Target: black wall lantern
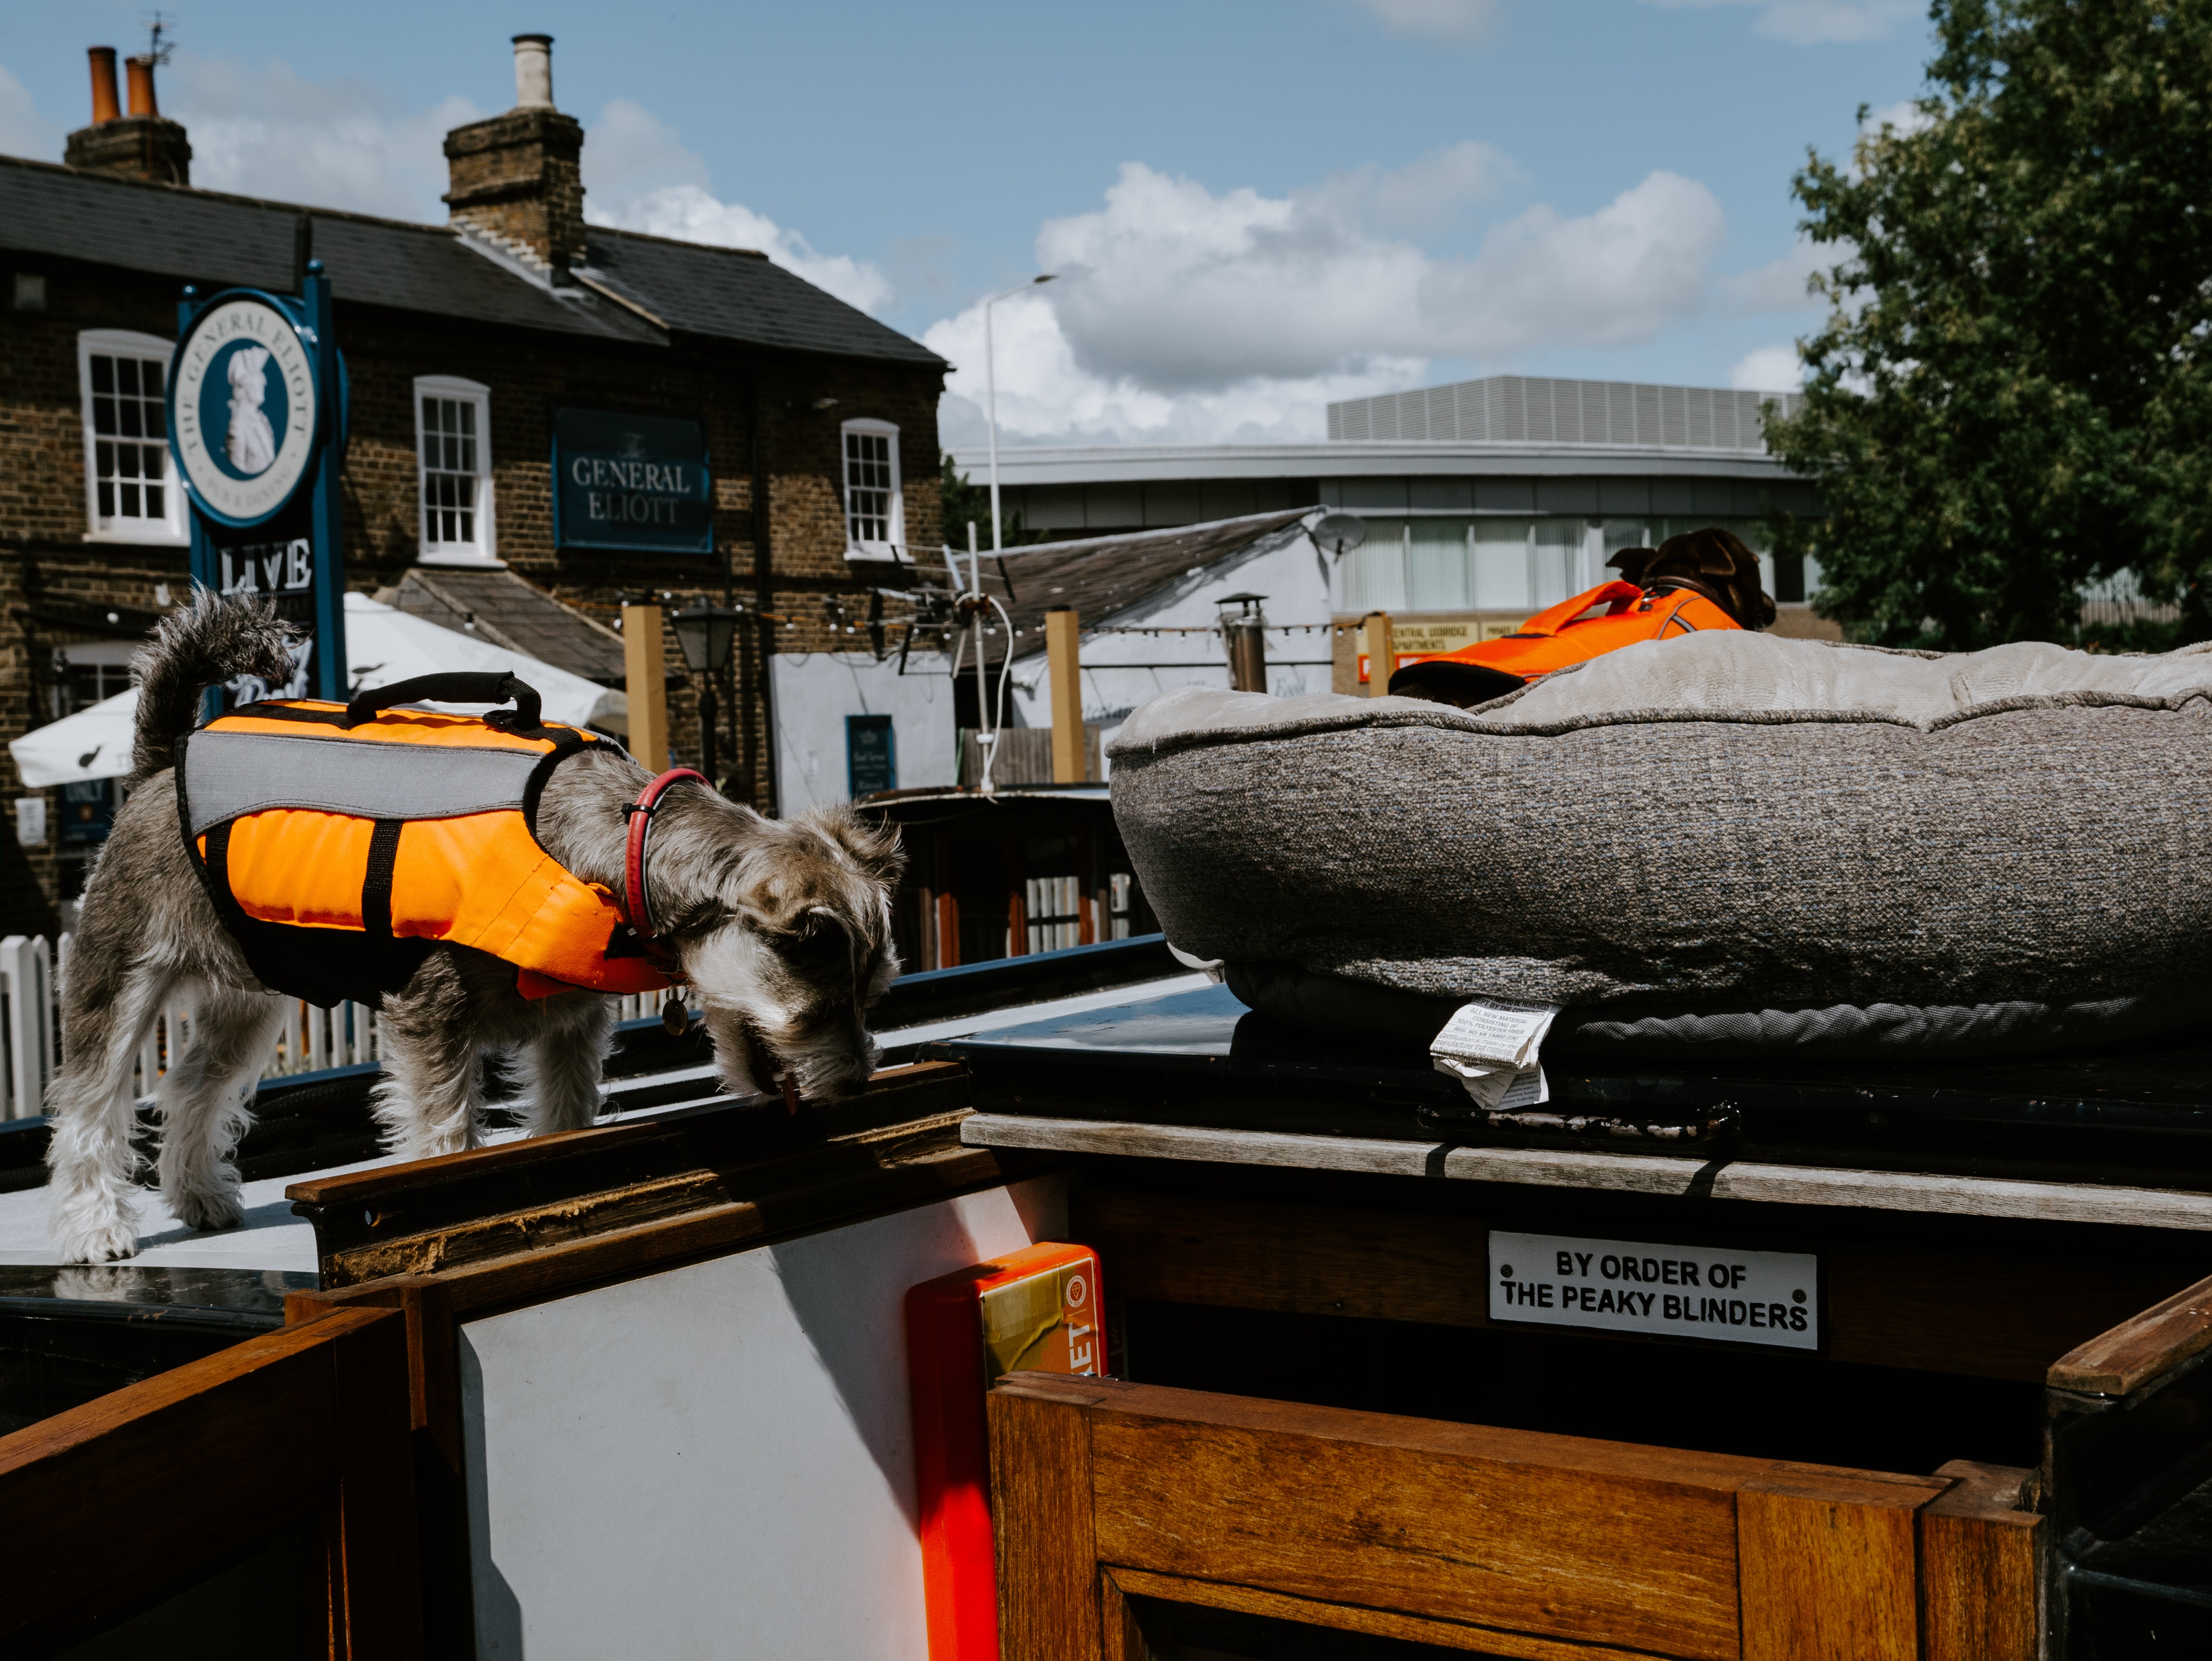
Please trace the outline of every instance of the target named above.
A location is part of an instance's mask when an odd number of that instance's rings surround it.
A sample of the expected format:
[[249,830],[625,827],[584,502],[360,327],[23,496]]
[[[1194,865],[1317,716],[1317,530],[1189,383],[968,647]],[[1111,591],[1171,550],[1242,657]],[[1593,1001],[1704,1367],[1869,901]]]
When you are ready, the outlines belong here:
[[702,770],[712,781],[716,776],[715,728],[717,712],[713,680],[728,664],[741,613],[728,607],[702,604],[674,612],[670,619],[688,669],[700,678],[699,708],[702,733]]

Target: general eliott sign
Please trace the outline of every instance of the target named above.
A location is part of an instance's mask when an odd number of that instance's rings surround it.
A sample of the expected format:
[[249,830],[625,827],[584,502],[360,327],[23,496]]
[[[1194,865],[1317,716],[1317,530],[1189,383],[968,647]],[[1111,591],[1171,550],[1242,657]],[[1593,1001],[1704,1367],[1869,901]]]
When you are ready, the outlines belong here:
[[680,418],[564,409],[555,414],[553,450],[556,541],[562,546],[706,554],[713,550],[712,484],[702,427],[696,422]]

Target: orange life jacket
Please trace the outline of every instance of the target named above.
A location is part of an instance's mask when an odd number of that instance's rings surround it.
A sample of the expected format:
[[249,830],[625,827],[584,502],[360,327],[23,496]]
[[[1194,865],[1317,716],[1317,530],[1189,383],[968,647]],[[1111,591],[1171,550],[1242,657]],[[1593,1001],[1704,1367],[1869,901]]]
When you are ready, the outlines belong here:
[[252,704],[217,719],[181,741],[175,770],[180,828],[216,908],[264,985],[325,1007],[347,1001],[372,1003],[404,986],[437,941],[471,946],[514,964],[522,995],[538,998],[574,988],[628,995],[669,986],[630,928],[612,890],[578,879],[541,847],[533,833],[537,801],[555,767],[599,739],[553,722],[512,733],[480,718],[394,709],[349,726],[346,705],[303,701]]
[[1615,579],[1538,613],[1510,635],[1471,645],[1449,654],[1424,654],[1401,665],[1390,678],[1391,691],[1425,682],[1461,697],[1480,693],[1480,701],[1504,695],[1548,672],[1639,642],[1677,637],[1711,630],[1739,630],[1741,626],[1723,607],[1694,589],[1658,581],[1650,590]]

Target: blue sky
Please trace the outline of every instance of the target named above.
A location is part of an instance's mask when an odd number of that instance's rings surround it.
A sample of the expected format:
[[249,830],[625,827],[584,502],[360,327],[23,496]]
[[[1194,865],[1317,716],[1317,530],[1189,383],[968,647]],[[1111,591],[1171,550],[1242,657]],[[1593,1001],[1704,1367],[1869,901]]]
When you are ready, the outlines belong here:
[[[1318,438],[1326,399],[1500,371],[1769,386],[1789,378],[1791,340],[1814,326],[1789,180],[1808,149],[1847,154],[1860,104],[1890,109],[1919,93],[1929,47],[1925,13],[1908,0],[1131,0],[1108,8],[1002,3],[793,5],[384,0],[374,6],[179,0],[162,106],[191,128],[198,184],[422,220],[442,219],[443,130],[513,103],[512,33],[553,33],[556,101],[586,123],[588,211],[608,222],[759,247],[951,356],[958,367],[943,414],[948,442],[975,437],[981,353],[977,298],[1051,264],[1064,279],[996,308],[1001,423],[1018,442]],[[140,49],[145,9],[112,0],[15,0],[0,12],[0,151],[58,159],[64,134],[87,119],[86,46]]]

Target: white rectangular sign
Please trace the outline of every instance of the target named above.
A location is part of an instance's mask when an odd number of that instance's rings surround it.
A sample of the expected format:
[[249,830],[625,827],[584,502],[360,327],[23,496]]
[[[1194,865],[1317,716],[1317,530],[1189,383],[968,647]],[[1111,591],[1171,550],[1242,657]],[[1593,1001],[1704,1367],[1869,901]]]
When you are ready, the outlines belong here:
[[1489,1316],[1498,1321],[1606,1329],[1811,1350],[1820,1343],[1818,1258],[1810,1255],[1491,1231]]

